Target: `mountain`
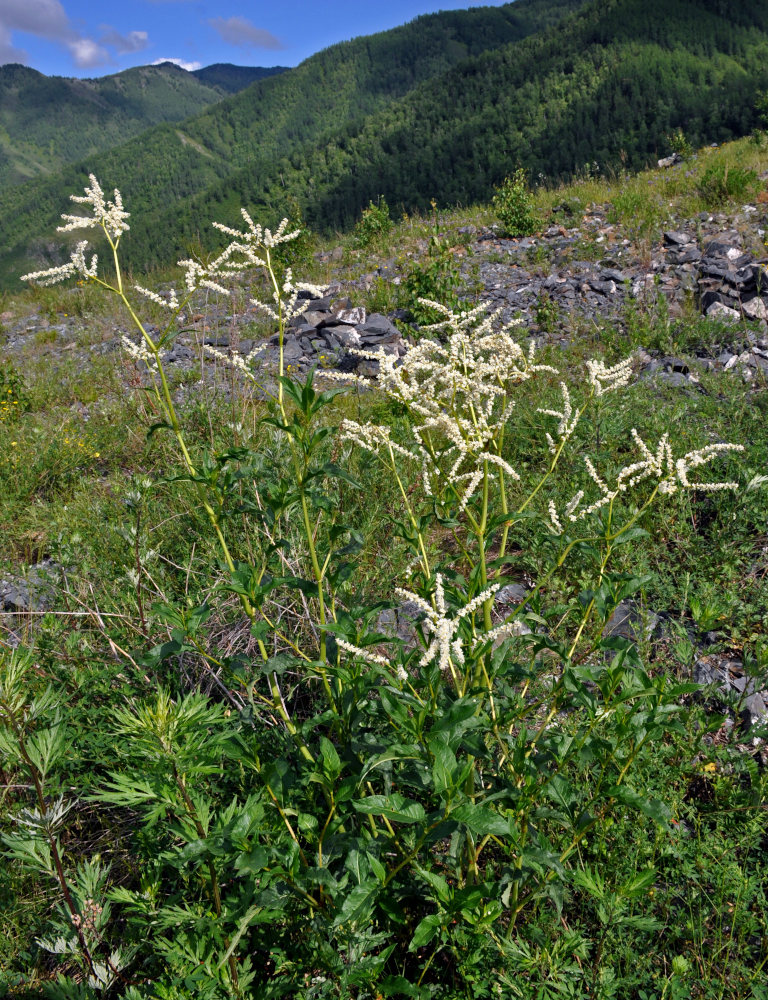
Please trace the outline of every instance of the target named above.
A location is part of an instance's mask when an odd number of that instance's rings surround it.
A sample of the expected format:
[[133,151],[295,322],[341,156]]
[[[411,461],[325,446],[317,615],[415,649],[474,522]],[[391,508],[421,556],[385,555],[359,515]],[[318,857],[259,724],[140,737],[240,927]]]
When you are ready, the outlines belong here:
[[181,124],[162,124],[113,149],[61,170],[56,176],[36,180],[0,193],[0,249],[0,283],[11,281],[29,265],[44,266],[50,259],[50,234],[70,194],[81,189],[90,171],[97,175],[105,188],[119,187],[136,220],[181,203],[254,163],[267,164],[267,171],[307,143],[323,146],[342,128],[352,128],[416,88],[462,62],[540,31],[582,5],[586,0],[521,0],[504,6],[426,15],[396,29],[331,46],[291,70],[259,81]]
[[25,66],[14,64],[0,65],[0,189],[59,169],[65,164],[85,159],[122,143],[155,124],[186,119],[258,79],[280,72],[282,68],[265,69],[218,64],[190,73],[169,62],[157,65],[140,67],[96,79],[49,77]]
[[231,94],[239,92],[258,80],[286,71],[287,67],[276,66],[268,68],[239,66],[227,63],[216,63],[190,73],[203,83],[217,89],[223,94]]
[[[200,238],[204,250],[217,245],[210,219],[234,223],[241,203],[261,218],[274,218],[297,203],[310,227],[323,231],[349,227],[369,201],[382,194],[393,207],[425,209],[434,197],[442,204],[467,204],[488,199],[496,185],[520,163],[535,179],[540,173],[550,180],[565,178],[589,164],[616,171],[639,168],[668,149],[668,136],[681,128],[694,147],[747,134],[756,125],[755,98],[768,87],[768,0],[735,6],[719,0],[594,0],[547,30],[464,61],[362,121],[340,128],[321,143],[302,143],[277,160],[261,155],[180,205],[137,221],[134,232],[137,266],[169,260],[186,242]],[[152,232],[152,252],[146,254]]]
[[534,175],[560,178],[596,161],[603,169],[641,166],[666,146],[666,136],[681,127],[694,146],[745,134],[755,125],[754,96],[768,86],[768,0],[736,5],[717,0],[518,0],[512,5],[423,17],[397,30],[331,47],[294,69],[254,85],[179,126],[161,125],[126,144],[45,181],[28,184],[0,198],[0,244],[12,248],[0,261],[6,284],[28,261],[37,268],[59,260],[50,250],[52,229],[69,193],[79,191],[91,169],[106,187],[119,186],[134,215],[125,248],[129,262],[138,269],[171,262],[192,245],[207,250],[217,244],[209,221],[237,222],[240,204],[268,222],[299,206],[310,226],[323,231],[350,225],[370,199],[382,193],[393,206],[424,208],[432,197],[445,204],[485,200],[503,177],[521,163]]

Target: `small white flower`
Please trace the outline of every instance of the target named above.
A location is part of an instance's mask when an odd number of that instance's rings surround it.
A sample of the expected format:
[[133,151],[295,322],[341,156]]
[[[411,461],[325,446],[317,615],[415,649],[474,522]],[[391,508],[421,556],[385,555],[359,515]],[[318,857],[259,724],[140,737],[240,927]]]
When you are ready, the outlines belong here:
[[445,598],[442,574],[437,573],[436,578],[436,587],[434,601],[434,607],[416,594],[398,587],[396,593],[401,597],[417,605],[424,614],[423,627],[433,638],[420,660],[420,666],[425,666],[437,658],[441,672],[448,673],[453,666],[462,666],[465,661],[462,639],[457,635],[461,620],[472,614],[494,595],[499,588],[499,584],[489,587],[457,612],[453,618],[449,618]]

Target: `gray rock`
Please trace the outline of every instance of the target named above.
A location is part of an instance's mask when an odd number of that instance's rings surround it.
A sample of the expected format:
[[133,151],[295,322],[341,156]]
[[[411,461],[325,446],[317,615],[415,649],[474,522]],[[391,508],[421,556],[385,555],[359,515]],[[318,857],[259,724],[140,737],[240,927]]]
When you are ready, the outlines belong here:
[[56,579],[60,570],[60,566],[49,560],[31,566],[23,575],[19,574],[0,580],[0,609],[9,612],[44,611],[51,607],[55,591]]
[[361,335],[370,334],[393,335],[400,336],[400,332],[393,322],[387,317],[379,313],[372,313],[361,325],[359,331]]
[[650,639],[654,632],[660,620],[659,615],[649,610],[641,608],[635,601],[627,600],[620,603],[616,608],[603,629],[603,637],[610,637],[618,636],[637,642]]
[[684,246],[695,242],[695,238],[690,234],[680,231],[666,231],[663,235],[664,243],[669,246]]
[[297,361],[303,356],[305,352],[301,345],[301,343],[295,339],[286,337],[284,341],[283,350],[283,354],[284,360],[291,362]]
[[530,591],[523,584],[508,584],[501,588],[495,595],[495,603],[510,606],[517,606],[523,603],[526,599]]
[[739,323],[741,320],[741,314],[736,310],[724,305],[722,302],[714,301],[706,310],[706,314],[708,318],[723,322],[732,323]]
[[750,319],[757,320],[768,320],[768,307],[762,299],[756,297],[742,304],[743,313]]
[[322,323],[329,318],[330,312],[324,309],[309,308],[302,313],[296,316],[292,321],[291,325],[296,327],[305,326],[317,327]]
[[755,724],[768,722],[768,691],[764,682],[746,676],[741,661],[716,654],[711,654],[699,658],[694,665],[693,678],[696,683],[712,687],[721,695],[723,707],[734,708],[738,711],[744,732],[748,730]]
[[377,620],[377,630],[388,637],[400,639],[408,649],[414,648],[417,644],[416,626],[425,616],[423,609],[414,602],[407,601],[395,608],[383,610]]
[[[364,307],[355,307],[351,308],[333,309],[332,314],[338,323],[355,327],[366,324],[366,311]],[[326,325],[330,324],[327,319]]]
[[343,326],[341,326],[333,329],[333,337],[344,347],[352,347],[359,348],[362,342],[360,335],[356,329]]
[[163,358],[163,363],[175,364],[194,359],[194,353],[190,348],[183,345],[177,344],[171,351],[167,352]]
[[672,167],[681,162],[682,162],[682,157],[677,152],[669,156],[660,159],[657,161],[659,169],[667,169]]

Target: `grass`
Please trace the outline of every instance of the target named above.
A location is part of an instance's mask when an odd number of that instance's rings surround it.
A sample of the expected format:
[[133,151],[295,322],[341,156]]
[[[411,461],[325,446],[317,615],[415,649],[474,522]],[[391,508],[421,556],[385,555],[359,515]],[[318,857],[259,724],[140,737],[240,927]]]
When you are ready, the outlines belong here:
[[[116,704],[138,702],[162,681],[179,696],[193,688],[221,697],[214,670],[190,654],[160,663],[148,655],[174,634],[163,608],[212,607],[209,633],[217,650],[248,657],[255,648],[235,599],[216,592],[226,580],[193,484],[171,482],[181,472],[168,432],[145,433],[156,417],[142,389],[117,376],[114,356],[92,356],[88,367],[64,352],[46,353],[55,341],[43,326],[15,362],[25,384],[25,412],[0,425],[0,567],[12,572],[50,556],[61,569],[54,606],[45,615],[7,616],[0,625],[0,650],[14,631],[34,647],[36,677],[66,691],[75,742],[58,781],[81,790],[66,846],[72,855],[111,854],[120,884],[139,885],[136,857],[154,864],[151,841],[131,845],[131,811],[116,809],[99,818],[84,798],[108,773],[115,750],[110,733],[92,723]],[[732,730],[690,695],[690,715],[639,756],[635,780],[647,795],[666,800],[674,820],[669,834],[648,817],[616,815],[579,843],[574,876],[557,895],[542,894],[524,915],[502,971],[484,977],[478,965],[460,995],[480,999],[498,985],[508,996],[731,1000],[768,997],[766,774]],[[733,494],[686,493],[647,514],[640,524],[648,536],[621,549],[614,569],[648,579],[636,597],[643,609],[662,613],[662,631],[641,645],[651,673],[689,680],[695,646],[730,654],[759,650],[768,633],[765,484]],[[701,391],[687,392],[639,382],[579,427],[577,434],[604,475],[629,461],[628,428],[653,441],[670,427],[680,451],[727,439],[745,443],[733,474],[743,486],[764,474],[768,444],[768,389],[762,376],[747,385],[735,372],[699,373]],[[542,218],[566,202],[577,219],[598,204],[639,243],[656,241],[664,227],[705,210],[697,180],[714,163],[759,170],[766,155],[745,141],[720,150],[707,150],[679,168],[621,179],[586,179],[563,189],[538,191],[535,205]],[[225,519],[233,549],[254,556],[253,498],[278,489],[287,449],[263,418],[275,414],[259,397],[234,391],[225,399],[201,388],[201,399],[185,402],[181,417],[197,453],[215,454],[246,444],[262,463],[235,487],[241,500]],[[334,487],[329,495],[363,539],[356,583],[360,604],[381,601],[405,575],[410,553],[391,523],[400,505],[396,483],[363,453],[343,448],[332,436],[324,458],[340,464],[363,485],[360,491]],[[11,865],[0,866],[0,904],[5,932],[0,941],[0,995],[37,997],[51,981],[55,965],[34,942],[54,899],[53,887]],[[693,313],[673,323],[659,301],[628,315],[621,327],[603,326],[541,357],[574,374],[597,352],[612,362],[637,347],[687,353],[712,341],[713,326]],[[119,320],[89,289],[28,291],[2,305],[15,316],[78,319],[77,347],[96,345]],[[524,471],[541,445],[538,409],[559,403],[558,378],[551,377],[519,400],[505,458]],[[333,428],[345,418],[405,427],[401,407],[372,391],[341,395],[322,419]],[[591,569],[587,552],[571,572],[553,575],[546,597],[553,632],[574,616]],[[377,240],[375,256],[406,266],[435,231],[435,218],[404,220]],[[547,533],[539,528],[511,538],[506,576],[522,582],[537,577],[549,558]],[[458,227],[492,222],[488,208],[440,212],[438,229],[459,247]],[[580,464],[565,462],[551,496],[560,510],[584,479]],[[0,826],[21,799],[19,773],[2,770]],[[368,308],[389,311],[402,301],[390,281],[380,280],[368,291]],[[300,596],[274,609],[298,635],[307,626]],[[369,265],[370,259],[345,241],[344,275]],[[450,553],[450,528],[434,526],[428,544]],[[326,280],[328,266],[318,264],[310,279]],[[217,315],[204,315],[201,324],[216,329]],[[370,996],[352,989],[326,996]],[[321,996],[307,985],[300,997]],[[249,336],[268,331],[260,322]]]

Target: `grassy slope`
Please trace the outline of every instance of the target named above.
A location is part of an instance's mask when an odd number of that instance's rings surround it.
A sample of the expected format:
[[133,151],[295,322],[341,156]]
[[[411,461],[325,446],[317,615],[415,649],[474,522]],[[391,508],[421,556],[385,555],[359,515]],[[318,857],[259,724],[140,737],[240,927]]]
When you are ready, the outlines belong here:
[[[576,996],[595,995],[594,982],[604,977],[620,997],[673,996],[728,1000],[759,996],[765,982],[765,779],[725,738],[710,746],[691,727],[647,748],[634,774],[638,787],[671,803],[676,830],[666,835],[643,817],[631,816],[598,831],[579,857],[577,868],[597,871],[611,893],[651,866],[658,872],[652,891],[623,902],[619,915],[659,921],[664,933],[646,933],[640,924],[601,918],[597,901],[574,884],[564,899],[563,919],[590,943],[578,966],[567,954],[559,966],[547,960],[563,939],[563,928],[547,899],[532,909],[515,937],[532,956],[519,975],[525,989],[570,983]],[[128,577],[136,562],[129,518],[139,516],[126,502],[138,476],[162,480],[174,461],[168,438],[143,436],[154,417],[144,409],[143,393],[119,394],[113,360],[95,355],[94,369],[84,372],[63,357],[55,380],[41,340],[39,357],[27,358],[33,408],[13,430],[14,448],[0,448],[0,559],[10,566],[50,553],[73,569],[63,618],[48,616],[34,636],[41,673],[68,691],[78,729],[68,767],[92,781],[115,753],[100,721],[114,703],[146,697],[146,688],[129,684],[123,661],[115,663],[99,621],[108,621],[109,639],[132,651],[168,637],[161,624],[151,620],[151,640],[142,639],[135,590]],[[704,641],[689,611],[696,598],[715,614],[716,649],[740,649],[768,628],[768,606],[758,578],[764,570],[764,491],[734,495],[678,497],[643,521],[650,538],[624,548],[623,569],[656,575],[644,596],[650,607],[672,611],[680,638],[642,650],[653,668],[688,677],[687,632]],[[673,427],[676,450],[722,439],[745,442],[747,449],[735,474],[743,484],[764,467],[767,428],[765,383],[745,385],[736,373],[701,374],[700,394],[659,387],[649,407],[649,384],[638,383],[605,411],[600,463],[624,462],[626,429],[634,425],[649,439]],[[148,573],[143,600],[202,598],[210,593],[217,556],[193,495],[158,485],[146,495],[141,511],[140,544]],[[690,177],[661,173],[616,182],[592,181],[541,194],[539,209],[562,202],[609,204],[629,192],[649,198],[648,211],[691,216],[705,207],[695,195],[698,176],[714,158],[765,170],[766,156],[743,143],[690,164]],[[364,580],[375,597],[388,593],[404,569],[397,539],[381,536],[380,508],[398,509],[395,483],[353,454],[351,468],[366,490],[349,492],[347,517],[365,533]],[[0,969],[32,978],[32,997],[50,968],[29,954],[44,919],[50,890],[22,875],[17,864],[0,867],[5,934],[0,942]],[[80,308],[83,337],[95,340],[125,319],[76,288],[30,291],[6,305],[15,316],[29,310],[55,323]],[[247,399],[223,402],[212,396],[184,416],[196,446],[222,450],[231,444],[229,423],[241,418],[247,434],[263,411]],[[635,345],[606,328],[551,354],[558,368],[576,371],[588,353],[614,360]],[[534,410],[558,401],[555,378],[545,399],[528,399],[516,410],[509,458],[517,464],[542,428]],[[340,400],[333,417],[397,421],[393,412],[372,392]],[[431,221],[416,219],[398,226],[367,267],[429,235]],[[640,343],[669,334],[668,317],[647,310]],[[66,840],[70,858],[93,852],[95,834],[90,826]],[[558,505],[569,498],[577,470],[568,468],[551,492]],[[452,227],[489,217],[487,207],[452,215]],[[702,338],[727,335],[699,317],[690,321]],[[541,552],[521,547],[520,564],[532,570]],[[116,842],[113,827],[95,847],[108,857]],[[225,630],[235,612],[216,606]],[[240,543],[239,517],[227,525]]]

